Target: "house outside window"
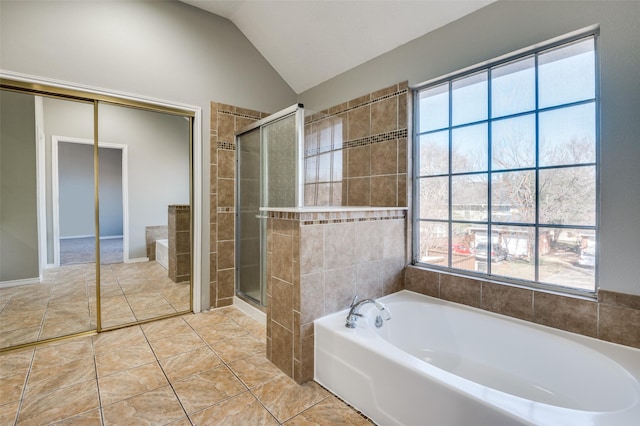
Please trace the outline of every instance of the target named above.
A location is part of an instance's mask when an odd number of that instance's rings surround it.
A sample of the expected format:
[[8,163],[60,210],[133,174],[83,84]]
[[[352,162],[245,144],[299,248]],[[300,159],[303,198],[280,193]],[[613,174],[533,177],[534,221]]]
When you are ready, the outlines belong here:
[[596,289],[598,170],[598,100],[596,46],[596,34],[590,33],[497,60],[483,66],[431,82],[415,90],[414,205],[414,263],[438,269],[536,287],[559,289],[574,293],[594,293]]

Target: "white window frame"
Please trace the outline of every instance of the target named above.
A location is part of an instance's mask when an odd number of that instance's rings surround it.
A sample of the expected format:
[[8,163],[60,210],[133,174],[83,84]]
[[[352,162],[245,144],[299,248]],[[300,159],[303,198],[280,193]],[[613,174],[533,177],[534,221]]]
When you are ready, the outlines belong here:
[[[413,191],[412,264],[430,269],[501,283],[566,293],[595,298],[598,287],[598,263],[600,204],[600,94],[598,47],[599,27],[595,25],[511,53],[420,84],[413,91],[414,118],[413,151]],[[455,80],[497,67],[532,55],[536,57],[535,68],[536,73],[538,69],[537,54],[587,38],[594,38],[595,71],[595,97],[590,100],[564,104],[553,108],[559,109],[592,102],[595,106],[595,162],[589,165],[595,166],[595,222],[593,226],[559,225],[540,224],[538,214],[539,193],[536,182],[536,216],[535,223],[526,225],[535,229],[535,249],[534,258],[535,280],[530,281],[491,273],[491,262],[488,266],[489,270],[485,272],[474,271],[452,267],[452,233],[453,225],[460,222],[453,219],[452,210],[451,185],[449,187],[449,196],[448,200],[449,212],[448,219],[440,222],[449,226],[448,245],[448,258],[445,266],[420,261],[420,222],[428,222],[420,218],[420,170],[420,137],[435,130],[420,133],[420,103],[419,98],[422,91],[448,82],[451,91],[451,83]],[[588,290],[539,281],[539,229],[581,229],[594,233],[596,243],[594,277],[594,288]],[[539,135],[536,123],[535,141],[536,147],[536,165],[530,169],[535,171],[537,181],[538,171],[563,167],[541,167],[538,158]],[[492,224],[499,222],[491,218],[491,184],[489,184],[487,220],[487,236],[492,235]],[[451,135],[448,149],[450,165],[448,173],[442,175],[448,177],[451,184],[451,179],[455,174],[451,165]],[[487,154],[488,167],[487,174],[490,183],[492,177],[490,150]],[[537,114],[548,109],[540,108],[537,101],[534,110],[537,124]],[[448,130],[450,134],[453,128],[450,109]],[[485,122],[489,125],[495,118],[490,117],[490,111]],[[487,103],[491,104],[491,91],[489,87]],[[521,227],[521,223],[509,223],[508,226]],[[538,79],[536,75],[535,83],[536,94],[538,91]],[[439,221],[427,220],[433,224]],[[504,173],[504,169],[494,173]],[[489,147],[492,142],[489,136]],[[519,113],[513,116],[523,115]]]

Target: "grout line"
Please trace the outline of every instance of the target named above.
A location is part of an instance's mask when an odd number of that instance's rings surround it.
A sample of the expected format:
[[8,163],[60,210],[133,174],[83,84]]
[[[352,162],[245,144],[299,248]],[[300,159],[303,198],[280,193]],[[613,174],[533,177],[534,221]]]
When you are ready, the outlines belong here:
[[35,359],[35,354],[37,347],[34,347],[32,352],[31,359],[24,381],[23,388],[18,402],[18,406],[15,414],[14,425],[17,425],[19,415],[22,409],[22,406],[24,399],[27,387],[27,385]]
[[[340,401],[350,408],[356,413],[369,422],[375,425],[375,423],[361,411],[349,403],[320,384],[316,382],[322,389],[325,389],[329,394],[325,399],[324,397],[323,401],[332,396],[333,396]],[[316,405],[318,404],[313,404]]]
[[[150,342],[148,337],[143,328],[140,325],[140,329],[151,350],[153,354],[157,364],[168,383],[173,393],[181,407],[187,419],[192,426],[193,424],[187,411],[177,393],[171,380],[170,380],[161,364],[157,354]],[[183,319],[184,322],[190,327],[192,326],[188,322]],[[148,390],[142,393],[152,391]],[[126,398],[128,399],[132,397]]]
[[[219,401],[212,405],[217,405],[243,394],[248,391],[258,402],[273,418],[277,424],[281,425],[287,421],[310,409],[328,398],[332,395],[336,396],[331,393],[303,410],[294,414],[288,419],[281,421],[267,407],[254,392],[254,389],[250,388],[248,384],[244,382],[233,368],[231,364],[242,359],[260,354],[260,352],[256,352],[232,361],[227,361],[219,355],[209,343],[204,339],[184,316],[179,317],[187,324],[188,328],[201,338],[205,346],[215,354],[219,359],[222,366],[226,367],[243,386],[244,390],[236,395],[230,396]],[[142,327],[138,325],[146,343],[152,351],[156,363],[160,368],[167,382],[171,388],[183,411],[188,421],[192,424],[191,417],[185,408],[176,391],[172,382],[163,368],[158,355],[151,344],[149,337]],[[104,425],[105,421],[104,414],[104,408],[100,388],[97,366],[97,353],[95,347],[96,336],[91,336],[91,346],[94,374],[94,379],[96,383],[98,406],[101,424]],[[259,337],[253,334],[248,328],[244,326],[237,320],[238,316],[228,314],[233,309],[242,315],[251,318],[234,307],[225,307],[220,310],[220,314],[237,325],[250,336],[263,343],[266,337]],[[36,352],[39,348],[35,347],[32,352],[28,370],[25,379],[24,384],[13,424],[17,423],[27,387],[28,380],[35,362]],[[261,386],[280,377],[279,375],[270,377],[270,378],[256,387]],[[93,409],[82,413],[77,413],[72,416],[62,420],[70,419],[94,410]],[[138,394],[130,396],[124,400],[129,399],[153,390],[146,390]],[[236,338],[232,337],[224,340],[232,342]],[[129,368],[137,368],[138,366]]]
[[[216,405],[222,402],[238,396],[248,391],[258,402],[274,419],[278,425],[283,425],[276,417],[262,402],[253,392],[251,388],[242,380],[230,364],[250,357],[256,354],[251,354],[245,358],[243,358],[227,363],[209,343],[189,324],[189,325],[204,342],[207,347],[219,358],[221,362],[237,379],[246,389],[246,390],[236,395],[217,402],[212,405]],[[223,309],[227,308],[229,307],[223,307],[219,312],[227,318],[232,321],[254,338],[256,337],[239,323],[232,317],[225,314]],[[239,312],[243,312],[237,308],[233,308]],[[198,412],[200,412],[205,410],[211,407],[208,407]],[[266,383],[274,379],[273,378],[265,382]],[[225,339],[226,340],[233,340],[233,338]],[[246,316],[250,318],[249,316],[243,313]]]
[[101,395],[100,388],[100,384],[98,379],[97,362],[96,353],[94,345],[94,336],[90,337],[91,341],[91,348],[93,356],[94,368],[96,384],[97,395],[98,399],[98,408],[100,417],[101,425],[105,425],[103,408]]

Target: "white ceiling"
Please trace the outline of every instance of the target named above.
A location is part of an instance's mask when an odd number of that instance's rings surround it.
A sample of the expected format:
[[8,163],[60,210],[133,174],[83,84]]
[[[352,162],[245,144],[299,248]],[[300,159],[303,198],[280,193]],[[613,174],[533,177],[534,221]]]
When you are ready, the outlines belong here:
[[186,3],[230,19],[260,52],[296,93],[300,93],[395,48],[491,3],[496,0],[236,0],[180,0]]

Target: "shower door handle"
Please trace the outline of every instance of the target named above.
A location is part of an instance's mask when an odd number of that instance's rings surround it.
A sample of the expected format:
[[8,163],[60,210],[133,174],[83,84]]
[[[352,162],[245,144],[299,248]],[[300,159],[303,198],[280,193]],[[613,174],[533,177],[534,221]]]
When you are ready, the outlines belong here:
[[268,217],[269,216],[257,215],[256,214],[255,218],[260,219],[267,219]]

